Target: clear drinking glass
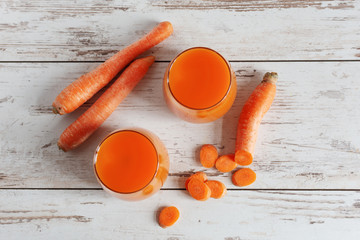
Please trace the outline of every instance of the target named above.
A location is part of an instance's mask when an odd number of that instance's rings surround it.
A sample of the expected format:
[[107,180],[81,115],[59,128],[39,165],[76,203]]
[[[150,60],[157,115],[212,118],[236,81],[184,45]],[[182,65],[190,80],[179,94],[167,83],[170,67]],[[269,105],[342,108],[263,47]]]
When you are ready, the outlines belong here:
[[[134,128],[130,129],[123,129],[117,130],[111,133],[104,138],[97,147],[94,155],[93,162],[94,172],[97,179],[100,184],[105,191],[118,198],[132,201],[141,200],[149,197],[160,190],[164,183],[168,175],[169,167],[169,159],[167,150],[159,138],[153,133],[147,130],[139,128]],[[150,160],[146,158],[137,159],[138,157],[137,152],[141,154],[142,149],[132,143],[129,137],[139,139],[150,149],[154,148],[155,158],[156,162],[151,163],[154,169],[151,173],[147,172],[146,175],[152,174],[147,184],[140,187],[132,191],[117,189],[117,184],[123,184],[138,178],[142,178],[144,173],[136,170],[138,169],[144,171],[145,161]],[[130,140],[130,146],[121,146],[120,142],[115,139],[119,139],[122,141]],[[130,155],[132,155],[132,161],[125,159]],[[112,146],[115,146],[114,151],[110,151]],[[110,179],[108,174],[106,173],[111,173],[111,177],[116,176]],[[129,170],[131,166],[132,166],[130,172],[127,172],[127,165]],[[115,159],[116,163],[108,159]],[[138,165],[131,165],[133,163]]]
[[[236,77],[230,65],[226,59],[217,52],[209,48],[201,47],[195,47],[186,50],[182,52],[171,61],[166,70],[163,80],[163,92],[165,100],[168,106],[173,113],[182,119],[190,122],[197,123],[211,122],[223,116],[231,107],[235,99],[237,90]],[[211,52],[217,55],[219,60],[218,62],[224,66],[225,63],[228,73],[228,79],[218,79],[218,81],[224,81],[228,82],[228,87],[223,93],[222,98],[214,104],[210,106],[204,107],[189,107],[174,96],[173,92],[174,92],[170,85],[171,80],[171,73],[176,62],[180,57],[181,59],[184,54],[188,54],[199,49],[206,53],[207,52]],[[190,70],[195,74],[201,78],[200,74],[196,72],[196,66]],[[186,58],[196,62],[201,60],[201,56],[196,59]],[[213,70],[217,67],[216,64],[213,66],[209,66],[209,71]],[[186,68],[183,68],[183,72],[187,71]],[[203,77],[206,78],[206,71]],[[206,82],[206,79],[201,80]],[[182,72],[178,73],[182,75]],[[199,89],[200,92],[203,89]],[[213,87],[216,88],[215,84]],[[197,57],[196,55],[193,56]]]

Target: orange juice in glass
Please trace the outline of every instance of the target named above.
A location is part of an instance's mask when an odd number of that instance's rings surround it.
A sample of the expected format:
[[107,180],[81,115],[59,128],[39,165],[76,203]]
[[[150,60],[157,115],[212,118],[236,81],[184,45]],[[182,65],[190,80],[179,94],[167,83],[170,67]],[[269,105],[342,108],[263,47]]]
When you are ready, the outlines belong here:
[[168,175],[169,165],[169,160],[167,151],[164,145],[156,135],[144,129],[135,128],[131,129],[118,130],[111,133],[98,145],[94,157],[94,169],[97,179],[105,191],[119,198],[127,200],[140,200],[148,197],[160,190]]
[[201,47],[195,47],[186,50],[181,53],[171,61],[165,73],[163,81],[163,91],[165,100],[171,111],[181,118],[187,121],[197,123],[211,122],[223,116],[231,107],[235,99],[237,90],[236,85],[236,77],[230,65],[225,58],[215,51],[209,48]]

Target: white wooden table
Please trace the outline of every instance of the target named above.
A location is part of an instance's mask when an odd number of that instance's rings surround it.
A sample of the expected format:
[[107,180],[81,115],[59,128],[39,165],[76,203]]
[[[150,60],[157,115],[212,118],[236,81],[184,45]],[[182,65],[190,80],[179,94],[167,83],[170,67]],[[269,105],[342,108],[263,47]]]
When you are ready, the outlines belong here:
[[[294,0],[274,1],[217,1],[213,0],[201,1],[153,1],[49,0],[30,1],[0,0],[0,157],[0,239],[258,239],[360,239],[360,33],[360,1],[298,1]],[[73,114],[62,116],[51,114],[51,103],[61,90],[80,75],[94,68],[117,51],[146,33],[159,22],[166,20],[173,22],[174,35],[145,54],[155,54],[157,61],[143,80],[94,135],[77,150],[65,153],[58,150],[56,143],[61,132],[85,110],[94,100],[87,103]],[[162,77],[168,62],[179,52],[192,46],[206,46],[217,50],[229,60],[237,76],[238,94],[232,109],[222,118],[209,124],[191,124],[176,118],[165,105],[161,92]],[[107,195],[95,180],[91,166],[93,152],[100,139],[113,130],[128,127],[143,127],[156,133],[165,143],[171,158],[169,177],[159,194],[140,202],[125,202]],[[252,167],[256,172],[258,179],[253,185],[240,189],[231,184],[230,174],[223,174],[213,169],[203,169],[198,160],[198,148],[205,143],[215,144],[222,154],[234,152],[236,122],[243,104],[266,71],[279,72],[278,92],[273,105],[261,124]],[[228,193],[222,200],[194,201],[184,189],[184,181],[192,172],[204,170],[210,177],[224,182],[228,188]],[[181,218],[172,228],[161,229],[156,222],[157,209],[168,204],[180,208]]]

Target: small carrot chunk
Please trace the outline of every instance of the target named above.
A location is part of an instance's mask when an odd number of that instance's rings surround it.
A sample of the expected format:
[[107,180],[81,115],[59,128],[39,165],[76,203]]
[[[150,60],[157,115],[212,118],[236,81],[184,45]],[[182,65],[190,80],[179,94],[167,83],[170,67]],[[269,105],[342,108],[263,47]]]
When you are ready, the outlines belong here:
[[194,178],[198,179],[204,182],[207,181],[207,175],[203,172],[198,172],[192,175],[186,180],[185,185],[187,191],[188,189],[188,184],[191,179]]
[[204,201],[208,199],[211,195],[211,191],[209,187],[202,181],[196,178],[193,178],[189,181],[188,186],[188,191],[191,196],[195,199],[200,201]]
[[225,195],[227,191],[226,187],[222,182],[214,180],[210,180],[205,183],[210,189],[211,190],[211,194],[210,197],[213,198],[217,199],[221,198]]
[[180,213],[178,209],[174,206],[169,206],[171,207],[166,207],[162,209],[159,215],[158,222],[159,220],[159,225],[163,228],[169,227],[173,225],[178,219],[180,215]]
[[232,181],[234,185],[242,187],[245,186],[252,184],[256,179],[256,173],[252,170],[249,168],[242,168],[235,172],[232,176]]
[[237,167],[237,163],[234,160],[235,155],[233,154],[227,154],[229,155],[224,155],[219,157],[216,161],[215,165],[216,169],[220,171],[221,172],[229,172],[236,168]]
[[201,147],[200,154],[200,161],[202,165],[206,168],[211,168],[214,166],[215,162],[218,157],[218,152],[216,148],[212,145],[210,144],[206,144]]

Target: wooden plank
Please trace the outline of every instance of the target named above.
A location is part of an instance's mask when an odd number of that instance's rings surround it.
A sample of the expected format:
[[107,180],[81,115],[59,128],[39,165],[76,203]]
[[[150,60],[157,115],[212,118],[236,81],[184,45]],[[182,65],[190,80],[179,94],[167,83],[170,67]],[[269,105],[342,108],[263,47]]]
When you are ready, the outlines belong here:
[[201,1],[197,0],[189,1],[138,1],[64,0],[26,1],[4,0],[0,2],[0,61],[103,61],[150,30],[159,21],[169,20],[173,23],[175,32],[168,40],[152,50],[159,60],[170,60],[178,53],[187,48],[200,45],[213,48],[224,54],[226,58],[233,60],[326,60],[337,59],[360,60],[360,36],[358,32],[360,17],[360,2],[352,0],[335,1],[331,0],[315,0],[307,1],[287,0],[279,1],[271,0],[231,1],[225,0],[219,1],[211,0]]
[[[247,239],[290,239],[325,239],[358,239],[360,232],[360,192],[346,191],[279,191],[229,191],[224,198],[219,200],[211,199],[205,202],[196,201],[187,195],[185,191],[161,191],[149,199],[139,202],[125,202],[109,196],[104,191],[88,190],[79,191],[47,190],[42,191],[22,190],[1,190],[0,199],[0,235],[1,239],[113,239],[160,239],[224,239],[228,240]],[[158,226],[156,219],[157,211],[162,207],[171,205],[178,206],[181,217],[176,224],[169,228],[163,229]]]
[[65,153],[57,149],[56,143],[61,132],[89,106],[94,99],[72,114],[61,116],[52,114],[50,106],[56,95],[68,84],[83,73],[92,69],[98,64],[92,63],[12,63],[0,64],[0,130],[1,134],[0,149],[1,162],[0,175],[0,188],[99,188],[92,171],[92,157],[96,146],[103,137],[117,128],[142,127],[154,132],[162,139],[170,154],[170,176],[163,187],[170,188],[183,188],[185,178],[195,171],[204,170],[214,179],[222,180],[228,187],[234,187],[230,180],[231,174],[223,174],[213,169],[203,169],[198,160],[198,151],[201,145],[207,143],[214,144],[222,154],[234,152],[236,124],[242,105],[258,83],[265,71],[277,71],[280,77],[277,95],[273,105],[262,121],[255,151],[255,158],[251,168],[257,172],[258,179],[250,188],[261,189],[267,188],[274,189],[359,189],[360,149],[359,129],[360,111],[358,104],[360,100],[358,79],[360,62],[262,62],[260,63],[231,63],[237,75],[238,87],[238,95],[232,108],[224,117],[214,122],[205,124],[191,124],[178,119],[168,109],[162,97],[162,79],[167,63],[155,63],[147,75],[96,133],[77,150]]

